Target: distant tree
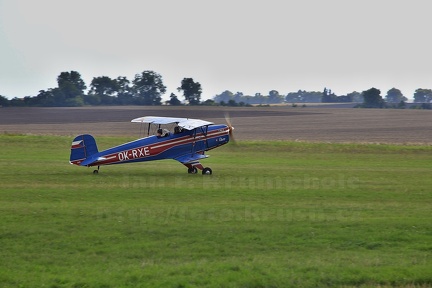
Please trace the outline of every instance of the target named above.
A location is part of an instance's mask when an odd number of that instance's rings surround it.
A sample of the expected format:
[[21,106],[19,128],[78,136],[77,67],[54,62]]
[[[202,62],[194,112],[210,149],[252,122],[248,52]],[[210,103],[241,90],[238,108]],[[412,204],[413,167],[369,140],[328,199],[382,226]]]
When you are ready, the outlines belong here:
[[346,103],[353,102],[353,99],[351,95],[340,95],[342,96],[337,96],[337,99],[336,99],[338,103]]
[[103,76],[99,77],[94,77],[90,85],[90,89],[89,93],[95,93],[93,94],[103,95],[103,94],[111,96],[115,96],[118,91],[118,84],[116,80],[111,78],[107,76]]
[[406,102],[402,100],[398,103],[398,104],[396,108],[401,109],[405,109],[406,107]]
[[432,107],[431,103],[422,103],[420,106],[421,109],[426,109],[431,110],[432,108]]
[[101,100],[101,96],[97,94],[92,94],[88,93],[90,94],[84,95],[84,100],[85,104],[90,105],[98,105],[103,104]]
[[387,94],[385,97],[386,102],[391,103],[399,103],[402,101],[407,101],[407,98],[403,96],[402,92],[399,89],[393,88],[389,90],[388,90]]
[[251,104],[252,104],[251,101],[251,99],[252,97],[248,95],[245,95],[245,96],[241,98],[245,100],[241,101],[246,103],[244,104],[247,106]]
[[324,103],[331,103],[338,102],[337,100],[337,96],[329,90],[326,88],[324,88],[324,90],[322,94],[321,102]]
[[301,99],[302,92],[303,91],[299,90],[296,92],[289,92],[285,98],[286,102],[292,103],[301,102],[302,98]]
[[414,102],[419,103],[428,103],[432,101],[432,90],[430,89],[422,89],[420,88],[416,90],[414,94]]
[[178,87],[178,91],[182,91],[186,101],[191,105],[196,105],[200,104],[200,99],[202,91],[201,85],[199,82],[195,82],[192,78],[184,78],[181,83],[181,87]]
[[82,79],[80,74],[76,71],[73,71],[69,72],[61,72],[59,76],[57,78],[58,87],[65,96],[67,98],[73,98],[78,96],[83,95],[85,89],[87,88],[84,81]]
[[90,85],[90,89],[88,94],[86,98],[92,105],[103,104],[108,105],[116,103],[118,90],[119,90],[119,86],[117,81],[107,76],[103,76],[99,77],[94,77]]
[[254,104],[264,105],[268,103],[268,97],[265,96],[260,93],[255,93],[255,95],[251,98],[251,102]]
[[23,98],[15,98],[9,101],[11,106],[80,106],[84,105],[84,90],[87,88],[79,73],[75,71],[68,72],[61,72],[57,79],[58,87],[39,91],[38,95],[34,96],[27,96]]
[[140,74],[136,74],[134,80],[132,81],[133,85],[133,89],[136,94],[136,104],[141,105],[161,105],[162,95],[166,92],[166,88],[163,84],[162,76],[152,71],[145,71]]
[[364,101],[362,93],[361,93],[354,91],[352,92],[347,94],[347,96],[351,97],[353,103],[354,102],[362,102]]
[[366,108],[383,108],[384,106],[384,101],[381,95],[380,94],[380,90],[375,88],[372,88],[368,90],[362,92],[364,98],[363,107]]
[[131,87],[130,86],[130,82],[127,78],[123,76],[120,76],[115,79],[117,84],[118,89],[117,94],[117,102],[122,105],[130,105],[134,104],[134,95]]
[[182,104],[180,100],[178,98],[174,93],[171,93],[170,98],[171,99],[167,102],[171,105],[174,106],[178,106]]
[[85,83],[82,79],[80,73],[76,71],[72,71],[70,72],[61,72],[59,76],[57,77],[58,87],[61,88],[65,85],[69,83],[73,84],[75,88],[79,90],[81,94],[82,94],[87,87],[86,87]]
[[36,101],[36,106],[53,106],[57,105],[56,100],[55,102],[55,97],[52,91],[54,89],[49,89],[47,90],[40,90],[38,95],[35,97]]
[[269,90],[269,99],[268,97],[269,104],[276,104],[283,103],[284,101],[284,96],[279,94],[279,92],[275,90],[271,90],[270,92]]
[[231,91],[227,90],[226,90],[220,94],[215,96],[213,99],[216,103],[220,103],[222,102],[227,103],[229,100],[234,99],[234,95]]
[[233,96],[233,98],[235,102],[240,103],[242,100],[243,102],[244,96],[243,92],[236,92]]
[[232,106],[233,107],[238,106],[238,103],[233,99],[232,99],[228,101],[227,106]]
[[342,103],[353,102],[353,97],[352,93],[350,94],[338,96],[331,91],[324,88],[324,90],[322,94],[321,102],[326,103]]
[[254,95],[250,95],[243,97],[245,98],[247,103],[253,105],[261,105],[266,103],[267,99],[260,93],[255,93]]
[[13,98],[9,101],[10,105],[10,106],[19,107],[25,106],[24,99],[16,97]]
[[8,99],[4,96],[0,95],[0,107],[5,107],[9,106],[10,102],[9,104],[9,99]]
[[56,90],[51,90],[54,94],[55,104],[61,106],[83,106],[83,100],[84,90],[87,88],[79,73],[75,71],[69,72],[63,72],[57,77],[58,89]]
[[[293,103],[301,102],[304,103],[311,102],[318,103],[322,101],[323,93],[324,92],[309,91],[299,90],[296,92],[291,92],[287,94],[286,98],[286,102]],[[331,91],[328,92],[331,93]]]
[[203,103],[202,101],[202,105],[209,106],[215,106],[217,105],[214,100],[210,99],[205,100]]

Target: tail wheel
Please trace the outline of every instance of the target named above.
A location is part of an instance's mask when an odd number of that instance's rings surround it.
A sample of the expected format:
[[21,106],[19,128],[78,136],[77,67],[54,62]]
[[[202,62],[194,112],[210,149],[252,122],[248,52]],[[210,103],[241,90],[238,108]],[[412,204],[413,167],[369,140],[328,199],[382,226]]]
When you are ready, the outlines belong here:
[[100,167],[101,166],[96,167],[99,169],[93,171],[93,174],[98,174]]
[[197,172],[198,171],[196,167],[191,167],[193,168],[188,168],[188,173],[191,174],[196,174]]
[[212,175],[212,169],[208,167],[207,167],[203,169],[202,172],[203,175]]

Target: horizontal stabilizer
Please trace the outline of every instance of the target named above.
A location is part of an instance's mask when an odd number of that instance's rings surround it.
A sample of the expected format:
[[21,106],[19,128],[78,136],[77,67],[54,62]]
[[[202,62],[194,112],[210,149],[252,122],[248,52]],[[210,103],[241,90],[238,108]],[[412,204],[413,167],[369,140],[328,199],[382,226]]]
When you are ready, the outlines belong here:
[[88,166],[99,160],[101,160],[95,157],[90,157],[88,158],[83,161],[82,161],[80,165],[83,166]]

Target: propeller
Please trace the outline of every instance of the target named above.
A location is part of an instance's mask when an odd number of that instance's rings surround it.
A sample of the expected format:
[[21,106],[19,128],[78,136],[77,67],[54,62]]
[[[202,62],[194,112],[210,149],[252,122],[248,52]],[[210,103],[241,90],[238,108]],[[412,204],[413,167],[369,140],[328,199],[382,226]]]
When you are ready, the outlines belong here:
[[230,138],[235,145],[236,143],[234,136],[233,131],[235,129],[232,124],[231,119],[228,112],[226,112],[225,115],[225,120],[229,129],[229,134]]

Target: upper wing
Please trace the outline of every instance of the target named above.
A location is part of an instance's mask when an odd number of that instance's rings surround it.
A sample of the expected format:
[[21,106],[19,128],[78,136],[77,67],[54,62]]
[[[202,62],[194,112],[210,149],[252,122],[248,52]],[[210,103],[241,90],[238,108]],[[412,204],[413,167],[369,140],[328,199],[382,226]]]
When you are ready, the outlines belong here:
[[177,123],[181,121],[187,120],[187,118],[183,118],[165,117],[150,116],[146,116],[144,117],[136,118],[130,121],[133,122],[142,123],[161,124],[168,124]]
[[130,121],[133,122],[141,123],[160,124],[169,124],[176,123],[181,127],[187,130],[192,130],[196,128],[208,125],[214,124],[213,122],[197,119],[183,118],[167,117],[147,116],[145,117],[136,118]]
[[215,123],[198,119],[186,119],[186,120],[179,122],[178,125],[179,126],[185,129],[190,130],[200,127],[213,124]]

